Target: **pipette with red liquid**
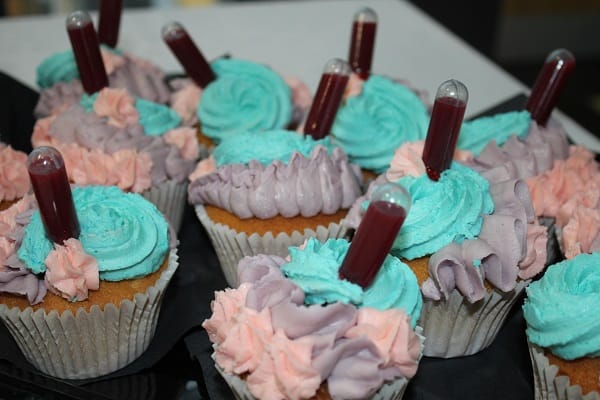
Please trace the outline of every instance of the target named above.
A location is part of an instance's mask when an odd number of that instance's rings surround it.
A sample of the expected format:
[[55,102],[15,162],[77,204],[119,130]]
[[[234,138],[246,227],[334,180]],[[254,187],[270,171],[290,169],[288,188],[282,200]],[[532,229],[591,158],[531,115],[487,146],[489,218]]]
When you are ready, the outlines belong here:
[[118,37],[119,33],[121,16],[123,7],[123,0],[101,0],[99,11],[98,34],[99,43],[105,44],[110,47],[115,48],[118,41]]
[[359,76],[362,80],[367,80],[371,71],[377,25],[377,16],[374,10],[367,7],[361,9],[355,13],[353,21],[351,39],[348,59],[351,70]]
[[73,51],[83,87],[86,93],[91,95],[108,86],[108,80],[105,68],[102,59],[99,46],[98,38],[91,19],[88,13],[81,11],[76,11],[68,15],[66,22],[66,27]]
[[536,121],[539,125],[545,126],[563,90],[567,80],[575,68],[575,59],[572,53],[565,49],[557,49],[549,54],[540,72],[537,77],[525,106],[526,110],[530,112],[532,119]]
[[422,159],[425,165],[427,173],[430,179],[437,181],[443,171],[449,168],[452,161],[465,112],[468,99],[468,92],[466,86],[459,81],[451,79],[442,83],[438,89],[432,112],[423,152]]
[[47,237],[55,243],[60,244],[70,238],[79,238],[80,228],[65,167],[64,161],[59,151],[52,147],[42,146],[33,150],[28,157],[27,162],[28,173],[39,208],[42,221],[44,225]]
[[176,22],[171,22],[162,27],[162,37],[164,41],[178,60],[184,69],[186,73],[200,88],[204,88],[211,82],[217,78],[206,59],[182,25]]
[[331,59],[326,64],[304,126],[304,135],[310,135],[316,140],[324,138],[330,131],[343,98],[344,93],[350,76],[350,68],[347,62],[340,59]]
[[339,270],[340,278],[345,279],[366,288],[370,285],[377,274],[390,250],[398,233],[408,214],[411,204],[410,194],[401,185],[394,183],[388,183],[377,188],[373,193],[370,204],[353,238],[347,253]]

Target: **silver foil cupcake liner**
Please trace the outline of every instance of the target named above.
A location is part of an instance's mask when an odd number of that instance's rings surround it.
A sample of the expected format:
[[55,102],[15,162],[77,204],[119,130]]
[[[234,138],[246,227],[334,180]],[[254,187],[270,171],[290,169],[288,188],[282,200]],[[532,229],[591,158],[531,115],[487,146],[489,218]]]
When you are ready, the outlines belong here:
[[178,232],[181,226],[184,210],[187,203],[187,190],[188,184],[187,180],[179,183],[172,180],[168,180],[141,193],[142,196],[154,204],[165,216],[173,228],[175,232]]
[[532,363],[535,391],[535,400],[600,400],[600,393],[596,390],[583,395],[581,386],[577,385],[571,385],[569,377],[562,375],[558,375],[558,367],[551,364],[548,358],[544,355],[544,351],[539,347],[529,342],[528,343],[530,356]]
[[254,233],[249,235],[243,232],[238,232],[229,227],[211,220],[202,205],[196,205],[196,214],[208,233],[228,284],[232,287],[237,287],[237,264],[243,257],[261,254],[277,255],[285,258],[289,254],[288,247],[293,246],[298,246],[302,244],[310,237],[314,237],[323,243],[326,239],[341,237],[345,231],[340,224],[332,223],[327,226],[319,226],[316,231],[307,228],[302,232],[296,231],[291,234],[281,233],[276,236],[269,232],[263,235]]
[[[389,382],[386,382],[371,396],[363,400],[399,400],[402,398],[410,379],[402,377]],[[250,391],[245,380],[236,375],[229,374],[226,372],[215,362],[216,369],[226,382],[232,391],[236,400],[257,400]],[[422,351],[424,347],[425,337],[421,334],[423,333],[421,327],[417,326],[415,330],[420,339],[421,347]],[[423,354],[419,355],[419,362]],[[212,356],[213,360],[215,356],[213,352]],[[216,345],[212,347],[216,348]]]
[[61,315],[56,311],[38,310],[34,312],[31,307],[21,310],[15,306],[11,309],[0,303],[0,316],[27,360],[35,367],[45,374],[63,379],[85,379],[103,376],[126,366],[139,357],[148,347],[154,335],[164,293],[178,265],[177,249],[172,249],[169,255],[168,265],[155,284],[142,293],[135,294],[133,300],[125,299],[119,304],[93,305],[89,312],[81,307],[74,316],[71,311],[65,311]]
[[470,303],[455,288],[447,300],[439,301],[424,299],[423,309],[418,324],[423,327],[423,334],[426,338],[424,355],[430,357],[451,358],[475,354],[489,346],[493,341],[505,321],[510,310],[530,281],[519,281],[511,292],[504,293],[496,289],[488,291],[487,295],[481,300],[475,303]]

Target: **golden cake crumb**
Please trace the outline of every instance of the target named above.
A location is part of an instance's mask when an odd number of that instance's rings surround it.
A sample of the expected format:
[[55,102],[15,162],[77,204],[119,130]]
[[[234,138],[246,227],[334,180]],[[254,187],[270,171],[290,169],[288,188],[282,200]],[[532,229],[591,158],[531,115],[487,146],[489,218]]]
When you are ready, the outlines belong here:
[[551,365],[556,365],[559,369],[558,375],[564,375],[570,377],[570,385],[580,385],[584,396],[588,393],[594,391],[600,392],[600,357],[591,358],[587,357],[571,361],[562,359],[554,355],[548,350],[544,349],[544,355],[548,358]]
[[227,211],[217,207],[209,205],[205,205],[206,212],[212,221],[226,225],[239,232],[244,232],[248,234],[255,233],[262,235],[268,232],[272,232],[274,236],[282,232],[290,234],[296,231],[303,232],[304,229],[309,229],[316,230],[318,226],[323,226],[327,227],[330,223],[338,223],[347,215],[347,210],[343,209],[334,214],[328,215],[321,213],[312,217],[305,217],[299,216],[288,218],[282,216],[278,216],[268,219],[260,219],[256,218],[242,219]]
[[102,310],[106,304],[112,303],[118,306],[122,300],[128,299],[133,300],[136,293],[145,293],[148,288],[155,285],[162,273],[167,269],[169,262],[168,255],[160,268],[155,272],[141,278],[125,280],[117,282],[100,281],[99,290],[90,290],[88,299],[77,302],[71,302],[61,297],[48,292],[42,303],[31,306],[26,298],[27,297],[4,293],[0,294],[0,303],[7,305],[10,308],[17,307],[22,310],[30,307],[35,311],[43,308],[47,312],[55,310],[60,314],[69,309],[75,315],[78,309],[83,308],[88,312],[93,305],[98,305]]

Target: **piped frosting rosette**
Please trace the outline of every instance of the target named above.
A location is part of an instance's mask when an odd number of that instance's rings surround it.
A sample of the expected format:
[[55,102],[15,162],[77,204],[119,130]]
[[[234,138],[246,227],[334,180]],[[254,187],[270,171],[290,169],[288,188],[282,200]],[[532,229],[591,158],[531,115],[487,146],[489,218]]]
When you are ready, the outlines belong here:
[[218,142],[226,135],[242,130],[255,131],[260,131],[284,128],[290,123],[292,115],[292,92],[283,79],[271,69],[263,65],[235,59],[220,59],[211,63],[211,67],[218,78],[204,88],[197,112],[203,134]]
[[[377,278],[370,290],[363,291],[360,287],[337,278],[337,270],[349,245],[345,240],[330,239],[323,244],[311,238],[303,249],[293,247],[288,259],[275,256],[260,255],[241,259],[238,271],[240,285],[236,288],[218,292],[212,305],[213,315],[203,324],[215,346],[214,356],[218,370],[236,393],[246,399],[267,398],[297,399],[310,398],[322,387],[326,387],[332,398],[357,399],[400,399],[409,379],[415,374],[421,354],[423,338],[410,320],[416,321],[421,305],[416,279],[408,267],[392,256],[386,259],[383,269],[385,277]],[[402,286],[390,287],[390,276]],[[333,278],[324,278],[323,272]]]
[[[346,222],[350,227],[357,227],[370,195],[377,185],[392,181],[400,183],[411,193],[412,203],[411,210],[392,248],[392,253],[409,260],[427,256],[428,278],[422,283],[421,290],[425,299],[425,306],[419,322],[428,338],[424,354],[439,357],[452,357],[473,354],[488,346],[494,339],[512,305],[526,286],[526,280],[543,270],[546,259],[546,229],[536,223],[526,183],[513,177],[480,175],[455,161],[436,183],[427,177],[421,157],[423,146],[421,142],[404,145],[398,150],[389,170],[372,184],[365,196],[357,201],[349,213]],[[465,154],[455,153],[455,159],[469,159]],[[485,281],[492,285],[493,289],[486,288]]]
[[199,155],[198,143],[193,128],[179,127],[180,119],[174,112],[165,106],[132,97],[124,89],[104,89],[93,96],[85,96],[81,101],[81,105],[74,105],[64,112],[37,121],[32,137],[34,147],[49,145],[58,148],[63,154],[70,181],[79,185],[118,185],[121,189],[140,193],[158,206],[177,230],[181,222],[187,187],[187,176],[192,170]]
[[[45,59],[37,68],[37,85],[42,89],[34,113],[37,119],[62,112],[72,105],[78,104],[84,94],[73,52],[69,50],[64,52],[54,54]],[[155,65],[126,53],[121,53],[103,46],[100,50],[108,77],[109,87],[126,89],[132,95],[157,103],[166,104],[170,98],[170,91],[165,82],[165,74]]]
[[20,151],[15,150],[10,146],[0,143],[0,202],[6,201],[8,202],[16,200],[23,197],[29,190],[31,185],[28,176],[26,166],[27,155]]
[[412,90],[403,84],[381,76],[373,75],[357,89],[353,89],[356,84],[356,78],[350,82],[350,94],[338,111],[332,130],[333,142],[343,148],[353,162],[365,169],[380,173],[385,171],[388,167],[395,151],[402,143],[420,140],[425,138],[429,121],[429,112],[422,99]]
[[317,228],[317,232],[300,226],[290,235],[281,232],[275,237],[270,233],[263,235],[235,231],[229,227],[210,221],[202,205],[209,204],[227,211],[240,219],[252,219],[265,220],[277,216],[288,218],[299,216],[309,218],[321,214],[329,215],[350,207],[361,192],[361,180],[358,166],[349,163],[346,154],[340,149],[331,145],[328,139],[315,141],[310,136],[303,136],[291,131],[278,130],[265,132],[242,132],[223,140],[215,150],[212,157],[201,162],[198,167],[201,176],[195,176],[188,189],[188,200],[197,206],[198,216],[208,230],[228,280],[233,285],[235,281],[237,263],[243,256],[259,254],[269,251],[274,254],[285,255],[289,246],[300,245],[306,237],[315,236],[322,240],[342,235],[341,227],[336,223]]
[[[549,351],[562,360],[572,360],[572,367],[577,368],[578,360],[600,357],[600,322],[597,311],[600,306],[600,252],[590,254],[580,254],[572,258],[550,266],[542,278],[527,287],[527,297],[523,306],[523,314],[527,324],[527,334],[533,367],[536,399],[575,399],[596,400],[600,399],[600,392],[596,383],[595,390],[582,390],[581,386],[559,371],[558,366],[552,363],[544,353]],[[598,371],[592,369],[590,383],[593,387]],[[580,368],[589,368],[582,364]]]
[[[7,249],[0,266],[0,291],[28,297],[29,307],[20,302],[10,307],[0,300],[0,316],[29,362],[46,374],[67,379],[85,379],[107,374],[123,367],[139,357],[148,346],[154,334],[164,292],[178,264],[174,238],[169,239],[169,226],[156,207],[137,194],[121,192],[117,187],[96,187],[74,188],[73,195],[81,229],[79,240],[69,239],[62,245],[53,245],[46,237],[33,196],[27,196],[0,215],[4,229],[0,241]],[[168,264],[153,284],[123,295],[114,302],[94,303],[91,292],[99,290],[98,279],[116,281],[114,285],[133,286],[128,283],[157,271],[164,263]],[[89,303],[59,312],[44,303],[48,290],[70,302],[86,300],[89,291]],[[84,356],[78,349],[85,349]]]

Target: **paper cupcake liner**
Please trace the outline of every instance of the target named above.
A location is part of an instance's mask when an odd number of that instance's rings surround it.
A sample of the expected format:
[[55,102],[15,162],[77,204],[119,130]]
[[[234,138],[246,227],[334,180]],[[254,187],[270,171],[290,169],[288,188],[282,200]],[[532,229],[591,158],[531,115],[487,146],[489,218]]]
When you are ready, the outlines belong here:
[[[404,378],[400,378],[390,382],[385,383],[373,396],[364,400],[397,400],[401,399],[408,383],[408,379]],[[221,368],[217,366],[217,370],[224,379],[234,394],[235,399],[240,400],[258,400],[251,393],[245,381],[235,375],[231,375],[224,372]]]
[[169,255],[168,266],[154,285],[148,288],[145,293],[136,293],[133,300],[125,299],[118,305],[106,304],[103,309],[97,305],[92,306],[89,312],[81,308],[74,314],[67,310],[60,315],[55,310],[48,313],[42,308],[34,312],[30,306],[22,311],[16,307],[9,309],[5,304],[0,304],[0,317],[4,322],[27,360],[45,374],[64,379],[87,379],[109,374],[131,363],[145,351],[154,336],[164,292],[178,265],[177,249],[173,249]]
[[530,356],[532,363],[535,391],[535,400],[600,400],[600,392],[594,391],[583,395],[581,386],[577,385],[571,385],[569,377],[562,375],[558,375],[558,367],[551,364],[548,358],[544,355],[544,351],[539,347],[529,342],[528,343]]
[[165,216],[175,231],[178,232],[181,226],[184,210],[187,203],[187,192],[188,182],[184,181],[179,183],[172,180],[168,180],[141,193],[142,196],[154,204]]
[[[384,383],[379,389],[379,390],[370,397],[363,399],[366,400],[399,400],[402,398],[407,386],[409,382],[408,378],[403,377]],[[250,391],[245,381],[236,375],[229,374],[226,372],[215,362],[215,367],[219,373],[224,379],[232,391],[237,400],[257,400]],[[417,326],[415,330],[420,340],[421,346],[421,351],[423,351],[425,339],[421,327]],[[212,355],[213,361],[215,357],[214,352]],[[418,360],[420,360],[423,354],[421,353]],[[215,344],[212,348],[216,348]]]
[[238,232],[229,227],[211,220],[202,205],[196,205],[196,214],[208,233],[228,284],[232,287],[237,287],[237,263],[245,256],[263,254],[276,255],[285,257],[289,254],[288,247],[293,246],[298,246],[311,236],[322,242],[329,238],[337,238],[342,236],[345,231],[340,224],[332,223],[327,227],[319,226],[316,231],[307,228],[302,232],[296,231],[291,234],[281,233],[276,236],[269,232],[262,236],[256,233],[249,235],[243,232]]
[[504,293],[498,290],[490,290],[482,300],[472,304],[456,289],[452,291],[448,299],[444,301],[436,301],[429,299],[424,299],[423,309],[418,324],[423,327],[426,340],[425,344],[424,355],[431,357],[450,358],[471,355],[483,350],[492,343],[503,324],[509,312],[527,285],[530,281],[519,281],[511,292]]

